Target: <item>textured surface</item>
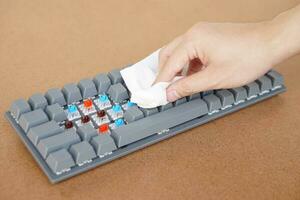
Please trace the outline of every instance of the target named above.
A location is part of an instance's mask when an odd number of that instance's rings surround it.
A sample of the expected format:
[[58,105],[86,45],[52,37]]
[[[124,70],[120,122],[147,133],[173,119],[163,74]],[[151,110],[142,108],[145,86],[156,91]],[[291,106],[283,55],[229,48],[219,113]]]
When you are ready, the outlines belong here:
[[[51,185],[2,114],[0,120],[0,158],[6,162],[0,162],[0,199],[125,199],[214,199],[300,199],[300,167],[299,104],[300,95],[298,82],[300,57],[295,57],[277,67],[285,78],[289,92],[200,127],[86,173],[56,185]],[[33,0],[35,1],[0,1],[1,40],[0,53],[0,90],[5,98],[1,98],[1,113],[7,110],[13,100],[21,97],[26,99],[36,92],[44,92],[53,87],[60,87],[69,82],[76,82],[85,77],[91,77],[100,72],[109,71],[115,67],[135,62],[184,31],[197,21],[201,20],[220,21],[254,21],[268,18],[300,2],[293,0],[240,1],[236,0],[218,1],[203,0],[186,2],[162,1],[116,1],[53,1],[49,2]],[[12,79],[10,70],[16,72]]]

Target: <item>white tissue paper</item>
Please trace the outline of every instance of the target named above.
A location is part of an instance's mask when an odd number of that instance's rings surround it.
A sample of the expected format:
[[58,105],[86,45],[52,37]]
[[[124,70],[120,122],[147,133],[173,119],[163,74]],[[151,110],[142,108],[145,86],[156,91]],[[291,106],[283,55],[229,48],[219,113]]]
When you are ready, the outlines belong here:
[[[121,74],[127,86],[131,93],[131,97],[130,101],[134,103],[143,108],[151,108],[167,104],[168,103],[166,95],[166,89],[170,84],[171,82],[160,82],[152,85],[156,78],[158,72],[159,62],[159,56],[160,48],[147,57],[133,65],[122,70],[121,69]],[[181,77],[176,77],[172,82],[177,80]]]

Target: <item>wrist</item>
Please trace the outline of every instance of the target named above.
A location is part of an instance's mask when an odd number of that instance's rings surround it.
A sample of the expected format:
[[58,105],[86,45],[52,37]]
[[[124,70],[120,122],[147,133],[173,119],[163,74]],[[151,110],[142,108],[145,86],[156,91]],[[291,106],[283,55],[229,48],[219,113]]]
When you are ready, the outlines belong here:
[[283,13],[273,19],[269,21],[263,22],[263,35],[267,50],[271,60],[271,65],[273,66],[292,56],[296,54],[300,51],[300,36],[299,38],[300,31],[298,23],[300,19],[299,12],[295,14],[294,9]]

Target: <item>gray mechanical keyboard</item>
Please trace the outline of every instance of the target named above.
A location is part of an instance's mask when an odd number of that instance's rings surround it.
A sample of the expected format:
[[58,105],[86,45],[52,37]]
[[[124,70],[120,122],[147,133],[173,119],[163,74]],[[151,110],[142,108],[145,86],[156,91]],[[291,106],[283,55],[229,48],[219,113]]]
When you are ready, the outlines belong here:
[[107,74],[100,74],[91,79],[83,79],[77,84],[67,84],[61,89],[50,89],[45,94],[37,93],[33,95],[27,100],[21,99],[14,101],[5,115],[8,120],[44,172],[52,183],[61,181],[98,166],[187,130],[278,94],[285,91],[283,77],[277,72],[273,70],[251,83],[242,87],[225,90],[208,91],[195,94],[160,107],[149,109],[143,109],[129,101],[130,93],[123,81],[119,70],[114,70]]

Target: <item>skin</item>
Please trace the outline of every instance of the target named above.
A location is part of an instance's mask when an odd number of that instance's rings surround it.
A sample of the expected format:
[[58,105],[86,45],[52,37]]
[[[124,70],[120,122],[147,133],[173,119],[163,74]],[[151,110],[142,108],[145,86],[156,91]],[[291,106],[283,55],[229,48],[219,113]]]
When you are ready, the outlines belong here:
[[198,92],[216,89],[222,89],[238,87],[244,85],[253,81],[264,74],[274,66],[286,59],[300,52],[300,4],[294,8],[279,15],[272,20],[256,23],[210,23],[202,22],[195,25],[185,33],[163,47],[160,53],[160,69],[155,83],[160,82],[169,82],[177,75],[181,73],[188,66],[185,77],[171,84],[167,89],[167,98],[170,103],[182,97]]

